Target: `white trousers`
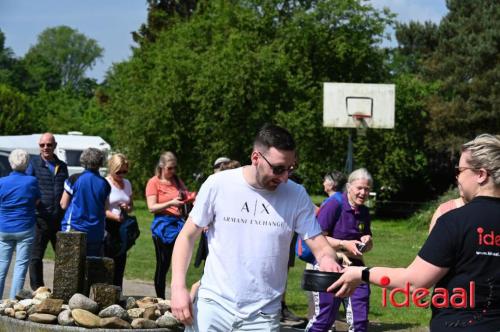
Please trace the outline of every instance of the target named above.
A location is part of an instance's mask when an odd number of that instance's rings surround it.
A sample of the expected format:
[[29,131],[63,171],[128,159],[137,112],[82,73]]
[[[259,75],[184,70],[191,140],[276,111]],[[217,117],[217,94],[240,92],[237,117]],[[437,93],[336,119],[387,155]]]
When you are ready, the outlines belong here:
[[209,332],[248,331],[279,332],[280,328],[280,313],[272,314],[258,313],[245,319],[239,318],[230,312],[218,303],[210,299],[202,298],[196,298],[193,308],[194,321],[192,326],[186,326],[185,332]]

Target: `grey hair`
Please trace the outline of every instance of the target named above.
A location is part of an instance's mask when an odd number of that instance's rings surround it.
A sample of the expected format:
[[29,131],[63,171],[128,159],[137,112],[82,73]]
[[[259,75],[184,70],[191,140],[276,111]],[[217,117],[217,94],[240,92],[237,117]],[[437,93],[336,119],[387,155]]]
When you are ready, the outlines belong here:
[[364,168],[360,168],[355,170],[349,175],[347,182],[350,184],[356,180],[363,179],[368,181],[370,187],[372,187],[373,181],[373,179],[370,173]]
[[82,153],[80,157],[80,163],[83,168],[91,170],[99,170],[99,168],[103,166],[104,160],[105,157],[103,152],[100,150],[96,148],[86,148]]
[[471,166],[472,168],[477,169],[484,168],[491,177],[496,187],[500,185],[500,135],[482,134],[474,139],[462,145],[462,152],[470,151],[470,157],[467,161]]
[[8,158],[11,167],[13,171],[24,172],[28,166],[29,160],[29,156],[28,152],[22,149],[14,149],[10,154]]

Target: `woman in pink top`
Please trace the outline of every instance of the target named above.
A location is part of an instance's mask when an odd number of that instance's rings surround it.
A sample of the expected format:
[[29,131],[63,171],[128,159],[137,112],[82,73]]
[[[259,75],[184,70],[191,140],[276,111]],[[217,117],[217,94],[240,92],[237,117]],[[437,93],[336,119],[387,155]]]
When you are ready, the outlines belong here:
[[157,296],[161,298],[165,298],[166,275],[170,266],[172,253],[176,238],[184,224],[181,211],[187,191],[185,185],[176,175],[177,165],[177,160],[175,156],[172,152],[164,152],[161,156],[157,165],[155,175],[149,179],[146,188],[146,198],[149,211],[155,215],[151,226],[152,236],[155,248],[156,258],[156,265],[154,281]]

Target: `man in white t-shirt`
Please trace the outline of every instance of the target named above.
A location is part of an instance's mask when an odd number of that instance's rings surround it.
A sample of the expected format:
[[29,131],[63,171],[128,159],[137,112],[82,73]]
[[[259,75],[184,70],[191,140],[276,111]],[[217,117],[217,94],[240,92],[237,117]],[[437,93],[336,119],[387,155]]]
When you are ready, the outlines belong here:
[[[321,234],[321,230],[315,219],[314,206],[304,188],[287,179],[296,166],[295,142],[288,131],[278,126],[266,125],[259,132],[255,140],[251,160],[251,165],[215,174],[209,177],[199,191],[194,208],[176,241],[173,255],[171,297],[172,311],[176,318],[187,325],[187,331],[231,331],[247,330],[278,331],[281,306],[281,297],[285,288],[290,243],[294,232],[298,232],[311,248],[323,271],[340,271],[341,267],[335,262],[335,253]],[[209,252],[197,297],[193,305],[186,285],[186,274],[196,239],[207,225]]]

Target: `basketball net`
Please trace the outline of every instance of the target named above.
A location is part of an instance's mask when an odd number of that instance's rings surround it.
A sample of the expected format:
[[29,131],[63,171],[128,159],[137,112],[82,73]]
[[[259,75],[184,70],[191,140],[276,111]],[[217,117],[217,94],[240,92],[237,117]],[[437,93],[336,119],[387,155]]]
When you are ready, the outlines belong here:
[[366,134],[368,126],[367,119],[372,117],[369,115],[356,113],[352,115],[356,128],[357,136],[366,136]]

